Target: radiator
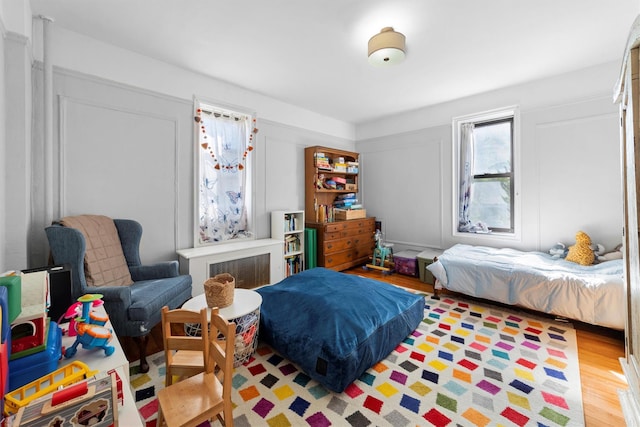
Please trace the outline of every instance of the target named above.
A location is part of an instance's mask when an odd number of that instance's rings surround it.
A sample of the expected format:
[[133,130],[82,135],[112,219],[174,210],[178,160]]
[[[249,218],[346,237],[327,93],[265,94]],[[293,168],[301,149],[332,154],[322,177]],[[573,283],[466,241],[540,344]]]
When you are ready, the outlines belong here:
[[284,278],[283,271],[283,242],[275,239],[258,239],[260,240],[241,241],[210,246],[178,250],[180,269],[181,274],[191,274],[193,282],[192,296],[196,296],[204,293],[203,283],[209,278],[219,273],[228,273],[234,276],[236,280],[236,287],[250,289],[264,285],[277,283]]

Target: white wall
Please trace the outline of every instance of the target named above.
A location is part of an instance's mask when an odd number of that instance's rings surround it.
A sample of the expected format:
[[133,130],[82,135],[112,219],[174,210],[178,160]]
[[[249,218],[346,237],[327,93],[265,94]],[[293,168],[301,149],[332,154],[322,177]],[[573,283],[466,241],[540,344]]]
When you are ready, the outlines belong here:
[[257,111],[260,130],[252,154],[256,167],[256,201],[255,228],[257,237],[269,237],[270,213],[274,209],[298,209],[304,204],[300,190],[304,175],[301,168],[304,146],[319,144],[353,149],[354,126],[188,71],[72,33],[53,27],[54,103],[53,172],[44,174],[44,157],[42,97],[42,63],[36,59],[42,59],[42,24],[38,18],[32,22],[28,2],[0,0],[0,123],[3,129],[0,136],[0,149],[3,171],[0,193],[1,206],[0,213],[0,271],[38,266],[47,263],[48,251],[44,229],[48,223],[44,217],[45,189],[52,184],[54,217],[83,213],[101,213],[116,217],[131,217],[141,221],[145,230],[142,245],[142,257],[145,262],[176,258],[175,249],[193,246],[193,117],[192,104],[194,96]]
[[[455,101],[358,126],[356,149],[362,153],[363,201],[369,214],[382,219],[387,241],[394,242],[400,247],[418,248],[425,247],[447,248],[458,242],[546,251],[558,241],[573,245],[576,231],[582,230],[591,235],[592,239],[610,249],[622,242],[622,198],[620,176],[619,128],[618,107],[613,102],[613,89],[619,70],[619,63],[609,63],[593,68]],[[506,241],[484,236],[477,238],[453,238],[452,123],[452,117],[475,113],[518,104],[521,112],[520,154],[521,181],[520,186],[521,234],[519,239]]]
[[[54,74],[55,109],[54,168],[51,178],[37,173],[33,189],[35,229],[43,229],[47,225],[42,217],[44,196],[42,189],[47,178],[53,180],[54,194],[54,218],[70,215],[89,214],[102,214],[115,218],[131,218],[140,221],[144,229],[141,251],[142,262],[176,258],[175,250],[192,247],[194,243],[194,174],[193,161],[198,145],[193,138],[194,122],[192,101],[56,67]],[[352,149],[354,142],[262,119],[258,119],[259,130],[249,159],[255,165],[255,231],[258,238],[270,237],[270,211],[278,209],[299,209],[303,207],[303,152],[306,145],[327,144]],[[34,235],[31,263],[36,264],[47,255],[38,250],[46,246]],[[41,69],[37,66],[35,80],[40,79]],[[42,113],[36,110],[36,122]]]
[[[4,129],[0,133],[0,167],[5,168],[7,160],[6,153],[6,132],[7,126],[5,108],[6,93],[5,86],[5,44],[6,32],[1,14],[0,17],[0,129]],[[7,176],[3,173],[0,177],[0,198],[3,208],[0,209],[0,241],[6,242],[6,208],[7,204],[6,191]],[[0,245],[0,273],[4,271],[4,266],[7,264],[6,259],[6,245]]]
[[[67,30],[54,25],[54,65],[68,69],[187,100],[191,99],[195,95],[221,102],[255,110],[260,118],[342,138],[354,139],[354,125],[324,116],[262,95],[243,88],[168,64]],[[40,51],[36,43],[36,52]]]
[[28,260],[28,237],[31,220],[31,118],[31,45],[27,35],[31,30],[31,12],[28,2],[5,0],[0,3],[0,69],[0,124],[2,136],[0,136],[0,166],[2,170],[2,178],[0,182],[0,240],[4,243],[0,253],[0,271],[26,267]]

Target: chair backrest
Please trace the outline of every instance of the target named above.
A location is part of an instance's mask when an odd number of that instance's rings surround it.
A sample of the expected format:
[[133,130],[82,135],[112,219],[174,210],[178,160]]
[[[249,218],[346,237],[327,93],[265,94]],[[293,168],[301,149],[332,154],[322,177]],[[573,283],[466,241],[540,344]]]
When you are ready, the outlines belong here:
[[209,341],[209,351],[206,368],[207,373],[215,373],[223,386],[223,397],[226,402],[231,402],[231,383],[233,372],[235,349],[236,324],[232,322],[228,322],[219,312],[218,308],[213,308],[211,311]]
[[[169,310],[168,306],[164,306],[161,313],[162,319],[163,342],[165,353],[165,362],[167,367],[172,366],[174,351],[184,350],[199,351],[203,351],[203,360],[205,364],[208,359],[209,347],[207,344],[209,341],[209,337],[207,309],[204,308],[198,312],[182,309]],[[182,332],[176,333],[176,329],[172,329],[172,325],[184,328],[184,324],[200,324],[201,336],[194,336],[184,335]]]

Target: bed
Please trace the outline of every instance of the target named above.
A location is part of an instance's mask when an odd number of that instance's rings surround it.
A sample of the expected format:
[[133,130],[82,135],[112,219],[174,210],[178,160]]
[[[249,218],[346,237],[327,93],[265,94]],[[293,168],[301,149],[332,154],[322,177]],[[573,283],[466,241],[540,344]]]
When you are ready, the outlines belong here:
[[436,288],[442,288],[472,296],[530,309],[592,324],[621,330],[625,328],[625,295],[623,277],[623,261],[618,259],[587,266],[583,266],[542,252],[526,252],[505,248],[500,249],[481,246],[457,244],[444,252],[435,262],[427,266],[436,279]]
[[259,334],[261,340],[267,343],[283,356],[296,364],[308,375],[330,390],[341,392],[370,367],[384,358],[420,324],[424,314],[424,297],[382,282],[318,267],[291,276],[276,284],[255,289],[262,297]]

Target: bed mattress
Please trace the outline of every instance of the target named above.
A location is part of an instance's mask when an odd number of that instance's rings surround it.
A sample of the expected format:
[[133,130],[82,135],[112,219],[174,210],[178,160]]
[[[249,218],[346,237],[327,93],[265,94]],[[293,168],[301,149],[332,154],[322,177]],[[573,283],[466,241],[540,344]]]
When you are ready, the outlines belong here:
[[497,248],[457,244],[444,252],[437,261],[427,267],[436,277],[438,286],[468,295],[508,304],[515,305],[596,325],[619,329],[625,329],[625,297],[623,277],[623,260],[614,260],[586,266],[561,259],[557,259],[546,253],[533,251],[521,251],[508,248]]
[[282,355],[296,364],[309,376],[331,390],[341,392],[371,366],[383,359],[420,324],[423,318],[424,310],[424,297],[376,280],[342,273],[318,267],[291,276],[276,284],[257,289],[263,298],[260,320],[259,338],[266,342]]

